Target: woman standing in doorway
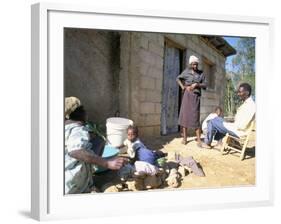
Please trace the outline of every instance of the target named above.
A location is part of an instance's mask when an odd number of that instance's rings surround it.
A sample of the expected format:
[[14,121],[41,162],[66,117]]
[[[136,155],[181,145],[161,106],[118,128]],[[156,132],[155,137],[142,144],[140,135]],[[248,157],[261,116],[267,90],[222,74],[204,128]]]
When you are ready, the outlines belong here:
[[187,144],[187,134],[188,128],[195,129],[196,133],[197,141],[197,145],[201,147],[201,141],[200,137],[201,133],[200,126],[200,105],[201,89],[206,89],[206,84],[205,77],[202,71],[198,69],[199,60],[196,56],[192,55],[189,59],[189,68],[187,68],[178,76],[176,80],[179,85],[184,92],[181,105],[178,123],[182,127],[183,133],[183,137],[182,144]]

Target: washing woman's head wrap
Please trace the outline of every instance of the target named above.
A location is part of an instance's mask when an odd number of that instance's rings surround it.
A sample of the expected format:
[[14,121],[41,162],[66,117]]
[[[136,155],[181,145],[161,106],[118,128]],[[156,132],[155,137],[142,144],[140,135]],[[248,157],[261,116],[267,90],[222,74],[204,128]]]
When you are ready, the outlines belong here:
[[68,120],[69,119],[69,115],[73,112],[80,106],[81,106],[81,104],[80,100],[76,97],[66,97],[65,100],[65,116]]
[[199,60],[196,56],[192,55],[189,57],[189,64],[195,63],[193,62],[199,63]]

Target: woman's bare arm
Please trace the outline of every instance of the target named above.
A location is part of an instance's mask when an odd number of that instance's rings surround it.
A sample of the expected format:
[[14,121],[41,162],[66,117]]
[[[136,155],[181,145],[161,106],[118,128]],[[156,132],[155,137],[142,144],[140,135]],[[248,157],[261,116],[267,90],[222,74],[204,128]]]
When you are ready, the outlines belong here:
[[77,150],[72,151],[68,154],[72,157],[80,161],[87,162],[85,163],[93,164],[114,170],[117,170],[121,168],[126,161],[126,159],[121,157],[119,157],[109,160],[105,160],[102,158],[84,149],[79,149]]

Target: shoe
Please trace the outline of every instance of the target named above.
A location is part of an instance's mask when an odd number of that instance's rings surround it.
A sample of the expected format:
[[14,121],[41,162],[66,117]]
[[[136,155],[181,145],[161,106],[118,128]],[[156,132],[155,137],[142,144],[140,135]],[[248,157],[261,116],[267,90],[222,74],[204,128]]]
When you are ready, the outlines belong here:
[[205,174],[202,168],[197,163],[193,158],[194,157],[191,156],[187,157],[179,158],[179,162],[182,166],[186,166],[191,169],[194,174],[198,176],[204,177],[205,175]]
[[200,168],[195,160],[194,160],[190,162],[189,165],[189,166],[194,174],[201,177],[204,177],[205,175],[204,170],[203,172],[202,168]]
[[205,143],[201,143],[201,148],[209,149],[213,148],[211,146]]
[[222,140],[219,140],[214,147],[215,148],[219,148],[220,149],[221,148],[223,144]]

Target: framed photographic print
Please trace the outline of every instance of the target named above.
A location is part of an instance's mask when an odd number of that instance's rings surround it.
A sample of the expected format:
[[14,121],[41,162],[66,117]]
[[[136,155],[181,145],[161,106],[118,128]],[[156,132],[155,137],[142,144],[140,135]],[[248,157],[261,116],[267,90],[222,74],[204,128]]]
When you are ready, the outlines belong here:
[[[134,214],[177,212],[198,209],[271,205],[273,201],[273,162],[272,158],[273,148],[269,130],[270,102],[264,92],[271,93],[270,81],[266,75],[271,72],[270,61],[273,45],[273,20],[269,18],[158,11],[107,9],[98,9],[93,7],[39,3],[32,6],[32,189],[31,210],[33,218],[40,220],[68,218],[114,216],[121,214],[126,206],[127,213]],[[101,138],[100,147],[94,141]],[[101,148],[99,153],[91,148]]]

